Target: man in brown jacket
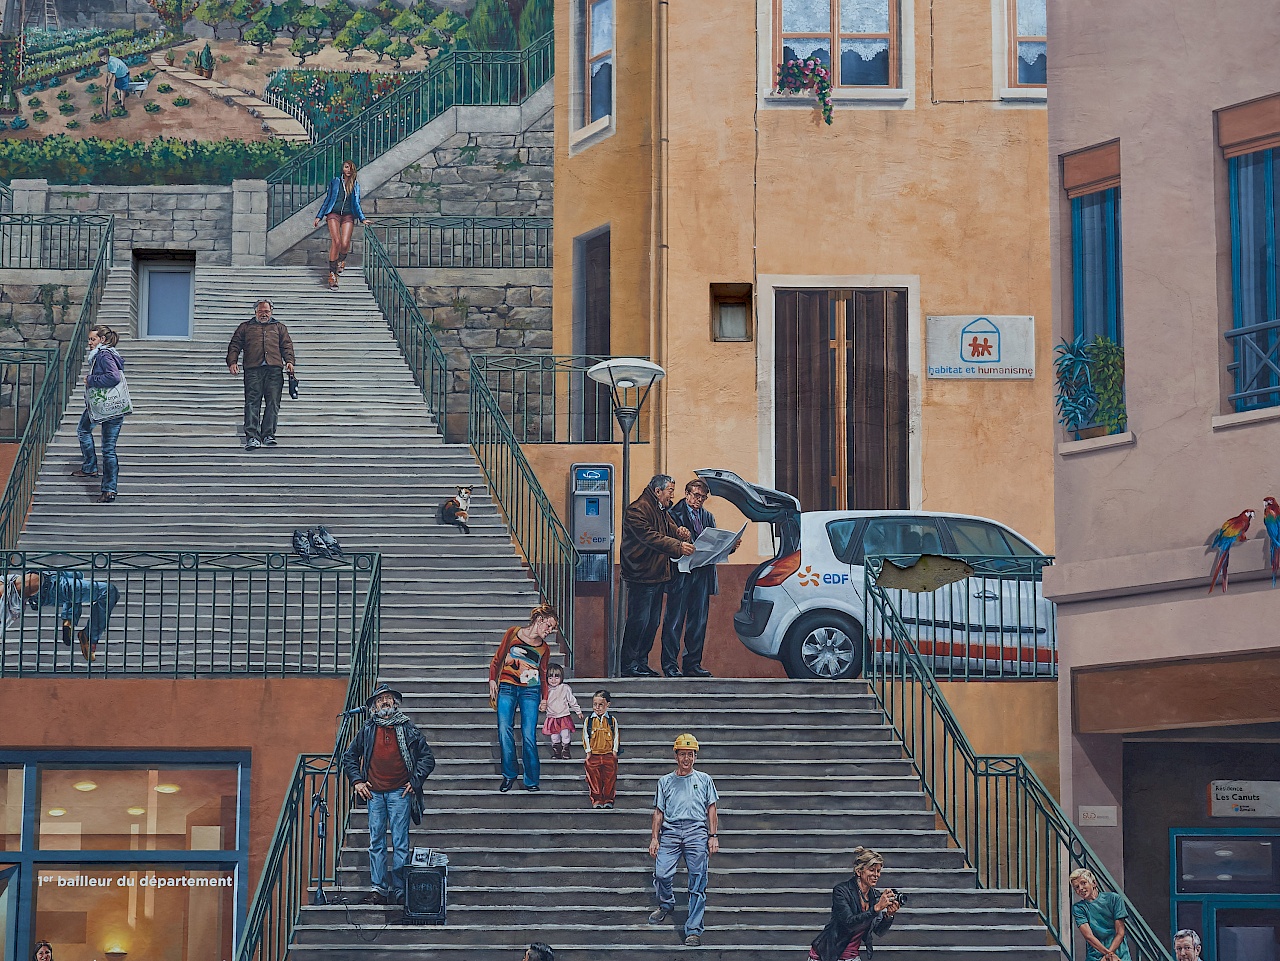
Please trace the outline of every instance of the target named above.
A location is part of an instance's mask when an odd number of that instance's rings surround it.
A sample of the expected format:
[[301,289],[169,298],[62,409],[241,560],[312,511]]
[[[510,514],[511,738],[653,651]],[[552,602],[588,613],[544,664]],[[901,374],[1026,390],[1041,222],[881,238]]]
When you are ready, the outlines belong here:
[[[242,352],[244,360],[243,368],[245,404],[244,415],[245,450],[252,451],[264,446],[276,447],[275,436],[284,372],[293,375],[295,358],[292,342],[286,327],[272,317],[272,303],[264,298],[255,304],[255,320],[241,323],[233,334],[228,348],[226,360],[229,372],[234,376],[240,373],[238,361]],[[265,399],[265,415],[262,409]]]
[[667,512],[674,500],[675,486],[672,476],[661,474],[653,477],[639,497],[627,508],[624,516],[621,550],[621,574],[626,586],[627,608],[621,652],[621,674],[627,677],[646,677],[659,676],[648,664],[648,657],[661,621],[665,585],[672,577],[671,560],[694,553],[689,531],[675,523]]

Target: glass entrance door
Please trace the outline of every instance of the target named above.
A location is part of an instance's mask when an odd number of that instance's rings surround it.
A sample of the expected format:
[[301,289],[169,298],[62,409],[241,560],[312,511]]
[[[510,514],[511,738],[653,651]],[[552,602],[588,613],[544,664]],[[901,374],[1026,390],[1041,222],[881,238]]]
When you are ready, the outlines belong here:
[[1201,961],[1280,961],[1280,829],[1171,829],[1172,901],[1173,938],[1180,931],[1195,931],[1201,942]]
[[193,289],[193,273],[190,267],[170,265],[147,265],[142,270],[143,303],[142,310],[144,318],[141,328],[146,338],[188,338],[192,335]]

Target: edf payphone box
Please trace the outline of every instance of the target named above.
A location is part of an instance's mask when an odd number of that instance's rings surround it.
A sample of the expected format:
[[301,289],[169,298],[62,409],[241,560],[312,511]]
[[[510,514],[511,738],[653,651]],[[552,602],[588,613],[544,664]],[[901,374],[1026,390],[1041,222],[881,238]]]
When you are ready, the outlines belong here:
[[614,514],[613,501],[614,470],[611,464],[572,464],[570,498],[571,535],[575,546],[581,554],[606,553],[612,550],[614,536],[613,525]]

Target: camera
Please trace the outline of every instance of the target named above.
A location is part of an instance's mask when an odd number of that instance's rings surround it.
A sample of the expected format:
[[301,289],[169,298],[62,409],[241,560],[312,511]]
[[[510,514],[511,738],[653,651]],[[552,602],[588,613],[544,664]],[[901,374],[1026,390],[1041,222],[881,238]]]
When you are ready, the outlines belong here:
[[894,898],[900,907],[905,906],[907,902],[907,892],[892,888],[887,890]]

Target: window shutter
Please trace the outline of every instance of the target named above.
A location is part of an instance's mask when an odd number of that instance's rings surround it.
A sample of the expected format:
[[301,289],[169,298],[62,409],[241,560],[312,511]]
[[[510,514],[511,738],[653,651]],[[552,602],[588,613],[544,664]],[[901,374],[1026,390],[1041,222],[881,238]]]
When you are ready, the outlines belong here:
[[1272,95],[1216,111],[1219,144],[1227,159],[1275,147],[1280,147],[1280,93]]
[[1062,186],[1070,199],[1120,186],[1120,140],[1114,141],[1062,155]]

